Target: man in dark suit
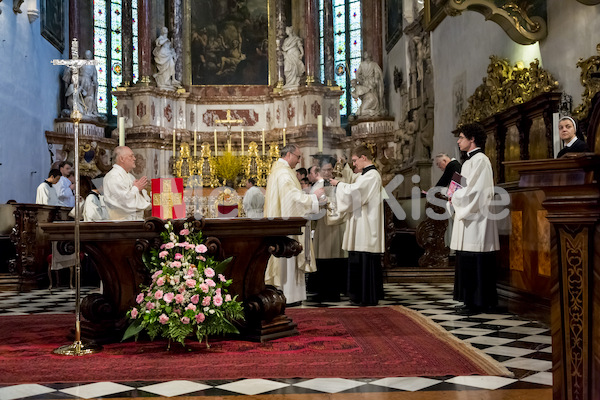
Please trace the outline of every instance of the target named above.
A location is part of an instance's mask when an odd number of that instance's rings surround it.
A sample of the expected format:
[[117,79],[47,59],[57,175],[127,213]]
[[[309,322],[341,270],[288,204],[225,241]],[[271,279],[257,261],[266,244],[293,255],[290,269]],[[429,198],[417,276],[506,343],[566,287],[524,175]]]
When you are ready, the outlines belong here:
[[577,129],[575,121],[571,117],[565,116],[560,119],[558,127],[560,137],[564,144],[564,146],[557,155],[557,159],[561,157],[567,153],[571,153],[588,152],[589,149],[586,143],[582,139],[577,138],[576,133]]
[[460,173],[461,169],[461,165],[460,162],[453,158],[451,159],[446,153],[441,153],[435,156],[435,165],[443,171],[443,175],[434,186],[446,187],[450,184],[453,174],[456,172]]

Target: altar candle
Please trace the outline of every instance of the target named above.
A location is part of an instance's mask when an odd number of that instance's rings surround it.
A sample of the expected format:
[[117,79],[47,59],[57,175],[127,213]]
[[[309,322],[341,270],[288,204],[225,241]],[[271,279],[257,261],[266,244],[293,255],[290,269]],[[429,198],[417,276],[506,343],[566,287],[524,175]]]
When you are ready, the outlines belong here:
[[241,132],[241,153],[243,157],[244,154],[244,130],[242,127]]
[[198,156],[197,155],[197,141],[196,132],[194,129],[194,157]]
[[318,115],[317,119],[318,137],[318,152],[322,153],[323,149],[323,120],[322,115]]
[[217,144],[217,131],[215,128],[214,133],[214,139],[215,157],[217,156],[217,149],[218,151]]
[[175,159],[176,155],[176,133],[174,129],[173,136],[173,156]]
[[285,148],[286,144],[286,134],[285,130],[286,131],[284,127],[283,129],[283,145]]
[[118,120],[119,143],[119,146],[124,146],[125,144],[125,135],[124,124],[125,118],[123,117],[119,117]]
[[262,132],[262,156],[265,156],[265,131],[263,127]]

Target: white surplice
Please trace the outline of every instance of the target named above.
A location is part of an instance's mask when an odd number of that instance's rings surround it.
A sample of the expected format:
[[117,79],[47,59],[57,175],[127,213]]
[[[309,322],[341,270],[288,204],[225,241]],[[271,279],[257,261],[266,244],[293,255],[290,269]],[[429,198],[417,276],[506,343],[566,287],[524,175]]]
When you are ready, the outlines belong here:
[[[295,173],[286,161],[280,158],[273,164],[267,183],[264,212],[266,218],[281,217],[300,217],[318,212],[319,206],[316,196],[307,194],[301,190],[300,184]],[[265,275],[265,283],[275,286],[283,290],[287,303],[294,303],[306,299],[305,272],[314,272],[316,269],[313,261],[306,262],[305,252],[304,251],[296,257],[286,258],[270,257]],[[289,237],[298,241],[305,247],[304,235]]]
[[264,212],[265,195],[264,195],[262,190],[259,187],[253,186],[246,191],[243,200],[243,205],[247,218],[263,218]]
[[57,206],[61,205],[56,192],[54,185],[44,180],[38,187],[36,191],[36,204],[40,204],[47,205]]
[[82,215],[83,217],[83,221],[88,222],[104,221],[109,219],[108,212],[104,200],[104,196],[97,193],[91,192],[86,198],[84,207]]
[[136,179],[133,174],[127,172],[120,166],[115,164],[111,170],[106,174],[103,181],[104,195],[104,199],[110,220],[142,220],[144,211],[152,205],[145,189],[140,192],[137,187],[132,184]]
[[71,181],[67,178],[61,175],[59,182],[55,185],[55,189],[57,194],[60,205],[72,208],[75,206],[75,198],[73,192],[71,188]]

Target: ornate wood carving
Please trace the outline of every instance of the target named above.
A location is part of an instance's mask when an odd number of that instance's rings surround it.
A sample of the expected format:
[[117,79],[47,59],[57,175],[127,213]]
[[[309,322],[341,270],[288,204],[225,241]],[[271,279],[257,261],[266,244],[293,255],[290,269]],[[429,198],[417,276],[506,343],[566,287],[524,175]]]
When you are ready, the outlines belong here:
[[[581,69],[580,80],[582,85],[585,89],[582,95],[583,101],[573,112],[574,117],[580,120],[586,119],[589,115],[592,105],[592,101],[594,97],[600,90],[600,42],[596,47],[598,54],[585,60],[580,58],[577,65]],[[599,0],[596,4],[600,4]]]
[[[418,262],[420,267],[431,267],[436,268],[448,266],[448,262],[449,248],[445,245],[444,234],[448,226],[448,219],[438,220],[428,217],[418,225],[416,231],[416,238],[417,242],[426,252],[420,257]],[[435,214],[442,215],[445,211],[442,207],[436,206],[427,202],[426,209],[431,209]]]
[[535,2],[532,0],[508,1],[482,0],[449,0],[446,4],[446,11],[449,15],[456,16],[467,10],[477,11],[489,19],[501,26],[511,39],[520,44],[526,45],[534,43],[547,37],[547,28],[545,20],[540,16],[534,15],[530,15],[535,8]]
[[530,68],[525,68],[522,63],[518,63],[513,67],[509,66],[509,61],[492,55],[488,70],[488,75],[483,78],[483,83],[476,89],[474,94],[468,99],[468,106],[463,112],[458,124],[460,126],[470,122],[477,122],[502,112],[513,106],[525,103],[543,93],[550,92],[558,87],[558,83],[549,72],[539,67],[539,60],[530,63]]
[[529,144],[530,130],[533,122],[529,116],[522,116],[519,120],[517,124],[519,132],[519,136],[520,158],[523,159],[529,159]]
[[600,4],[600,0],[576,0],[579,2],[586,5],[596,5]]

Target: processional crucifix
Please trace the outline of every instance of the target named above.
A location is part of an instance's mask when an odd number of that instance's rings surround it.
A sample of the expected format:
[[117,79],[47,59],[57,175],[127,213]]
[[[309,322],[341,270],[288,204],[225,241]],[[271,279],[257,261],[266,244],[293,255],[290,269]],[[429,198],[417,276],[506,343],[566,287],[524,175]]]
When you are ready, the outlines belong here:
[[72,355],[76,356],[95,353],[100,351],[102,347],[95,344],[81,342],[80,316],[80,267],[80,248],[79,227],[81,215],[81,210],[79,206],[80,191],[79,182],[80,178],[79,169],[79,158],[78,154],[79,144],[79,125],[82,115],[78,108],[79,84],[79,69],[86,65],[95,65],[99,62],[93,60],[79,59],[78,46],[78,40],[74,38],[71,44],[71,60],[56,59],[51,61],[53,65],[63,65],[70,69],[71,73],[73,89],[73,97],[71,117],[74,123],[74,144],[75,154],[74,158],[75,186],[75,197],[76,201],[75,210],[74,233],[74,251],[76,262],[76,316],[75,339],[73,344],[62,346],[54,350],[54,353],[64,355]]
[[[231,111],[232,110],[228,109],[226,115],[226,119],[219,119],[215,120],[215,123],[225,125],[227,128],[227,137],[228,151],[231,152],[231,130],[232,124],[240,124],[244,123],[244,119],[232,119],[231,116]],[[216,154],[217,149],[215,147],[215,156]]]

